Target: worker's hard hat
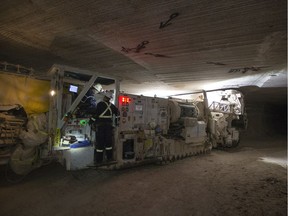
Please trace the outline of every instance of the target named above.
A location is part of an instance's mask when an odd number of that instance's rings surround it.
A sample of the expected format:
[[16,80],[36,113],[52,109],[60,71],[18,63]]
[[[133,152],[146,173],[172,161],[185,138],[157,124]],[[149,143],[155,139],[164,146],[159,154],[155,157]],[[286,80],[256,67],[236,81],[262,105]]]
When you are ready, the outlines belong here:
[[110,91],[106,91],[102,93],[104,96],[111,99],[113,97],[113,93]]
[[98,83],[96,85],[95,83],[92,87],[95,89],[99,92],[103,91],[102,85]]

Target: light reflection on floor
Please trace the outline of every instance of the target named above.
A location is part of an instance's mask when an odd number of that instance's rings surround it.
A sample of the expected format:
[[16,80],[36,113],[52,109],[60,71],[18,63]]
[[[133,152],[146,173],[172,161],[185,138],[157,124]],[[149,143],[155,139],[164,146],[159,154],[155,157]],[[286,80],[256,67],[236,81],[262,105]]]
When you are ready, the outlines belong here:
[[258,158],[260,159],[258,160],[264,162],[268,163],[271,163],[279,165],[286,169],[287,169],[287,152],[285,151],[278,151],[280,152],[276,152],[268,156]]

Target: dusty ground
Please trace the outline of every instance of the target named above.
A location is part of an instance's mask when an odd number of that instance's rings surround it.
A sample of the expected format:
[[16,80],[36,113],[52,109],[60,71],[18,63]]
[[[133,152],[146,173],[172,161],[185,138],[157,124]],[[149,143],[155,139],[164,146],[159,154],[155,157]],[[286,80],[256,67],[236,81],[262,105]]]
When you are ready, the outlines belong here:
[[148,215],[166,216],[173,215],[193,215],[197,216],[204,215],[227,215],[232,216],[243,215],[269,215],[273,216],[287,215],[287,160],[286,139],[280,140],[272,138],[259,140],[243,140],[239,147],[230,151],[213,150],[211,154],[196,156],[162,166],[152,165],[118,171],[106,171],[88,170],[68,172],[58,164],[52,164],[34,171],[18,184],[6,183],[2,171],[0,185],[0,215],[7,216],[44,216],[103,215],[123,215],[127,216]]

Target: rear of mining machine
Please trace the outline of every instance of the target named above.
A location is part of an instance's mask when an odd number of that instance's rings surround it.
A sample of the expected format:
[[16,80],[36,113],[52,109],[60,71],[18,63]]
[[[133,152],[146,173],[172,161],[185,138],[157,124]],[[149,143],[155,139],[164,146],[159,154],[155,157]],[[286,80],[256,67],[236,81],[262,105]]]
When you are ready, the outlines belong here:
[[179,99],[169,99],[122,94],[119,95],[120,122],[119,126],[118,145],[117,157],[122,165],[128,165],[132,163],[141,163],[149,160],[154,161],[166,162],[181,158],[206,152],[211,150],[212,146],[209,140],[206,132],[207,126],[205,119],[207,119],[207,110],[205,108],[205,99],[204,101],[202,92],[195,101],[191,102]]
[[[188,98],[177,97],[173,98],[161,98],[119,93],[119,83],[117,79],[96,74],[89,71],[81,70],[64,66],[55,66],[50,69],[51,81],[51,91],[55,93],[51,98],[49,116],[49,146],[60,162],[69,170],[75,170],[90,167],[100,167],[109,169],[120,168],[155,162],[166,162],[210,151],[214,146],[231,147],[238,144],[241,118],[244,113],[243,96],[238,90],[222,90],[216,93],[216,101],[207,99],[208,92],[202,91],[195,93],[188,94]],[[101,91],[110,91],[114,93],[113,103],[119,108],[120,118],[118,122],[114,122],[114,128],[113,163],[94,164],[94,151],[97,133],[90,128],[89,121],[91,117],[90,112],[101,98]],[[89,96],[89,92],[94,85],[102,87],[93,96]],[[92,98],[92,103],[88,101]]]
[[242,93],[237,90],[227,89],[228,90],[210,91],[203,91],[195,92],[168,99],[153,97],[149,97],[126,94],[119,94],[119,98],[120,122],[118,131],[117,150],[117,160],[119,165],[127,166],[140,163],[151,160],[152,161],[165,162],[177,160],[189,156],[210,152],[212,148],[223,147],[234,147],[238,145],[240,138],[240,131],[245,129],[246,119],[244,107],[244,99]]

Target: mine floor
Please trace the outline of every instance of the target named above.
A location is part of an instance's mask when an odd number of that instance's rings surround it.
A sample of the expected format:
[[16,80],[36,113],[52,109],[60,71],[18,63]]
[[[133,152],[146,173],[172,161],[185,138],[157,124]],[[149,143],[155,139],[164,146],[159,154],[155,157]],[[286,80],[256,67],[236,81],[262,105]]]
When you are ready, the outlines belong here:
[[0,215],[7,216],[74,216],[83,215],[88,216],[92,215],[103,216],[115,215],[120,216],[146,216],[193,215],[197,216],[224,215],[230,216],[245,215],[274,215],[287,215],[287,155],[286,138],[279,138],[271,137],[258,139],[242,139],[238,148],[226,150],[214,150],[209,154],[195,156],[164,165],[147,165],[140,167],[122,170],[112,171],[97,170],[91,169],[75,171],[66,171],[59,163],[53,163],[35,170],[18,183],[8,183],[2,170],[0,179]]

